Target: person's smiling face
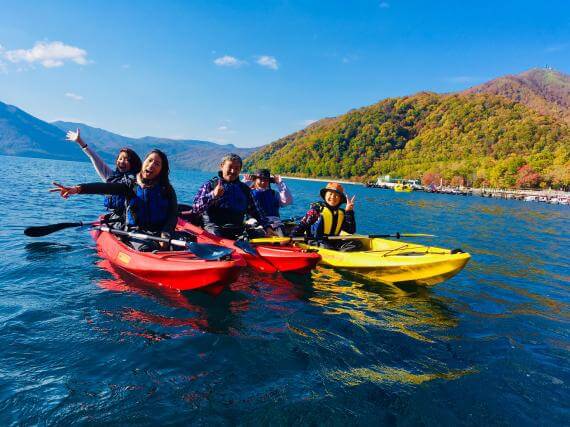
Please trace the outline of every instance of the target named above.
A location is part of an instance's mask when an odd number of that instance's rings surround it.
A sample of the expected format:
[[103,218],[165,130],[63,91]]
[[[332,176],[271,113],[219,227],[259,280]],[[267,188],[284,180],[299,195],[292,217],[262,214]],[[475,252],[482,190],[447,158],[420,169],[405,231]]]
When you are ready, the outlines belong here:
[[128,154],[126,152],[122,151],[119,155],[116,161],[116,165],[119,171],[122,172],[126,172],[130,170],[131,166]]
[[239,173],[241,172],[242,166],[241,162],[234,160],[227,160],[221,165],[221,169],[223,180],[231,182],[237,180],[239,177]]
[[256,178],[255,183],[256,188],[258,188],[264,190],[268,188],[270,184],[270,180],[267,178]]
[[342,199],[340,195],[336,192],[332,191],[327,191],[326,190],[324,199],[327,204],[333,207],[335,207],[339,205]]
[[148,180],[152,180],[156,179],[159,175],[162,169],[162,160],[160,156],[156,153],[151,153],[144,161],[141,170],[141,174],[142,178]]

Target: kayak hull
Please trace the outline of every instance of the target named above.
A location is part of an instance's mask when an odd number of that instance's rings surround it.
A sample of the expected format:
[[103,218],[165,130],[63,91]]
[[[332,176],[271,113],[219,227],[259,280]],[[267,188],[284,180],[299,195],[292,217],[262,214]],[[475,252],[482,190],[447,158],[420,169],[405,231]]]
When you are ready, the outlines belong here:
[[322,257],[321,263],[336,268],[348,270],[353,274],[361,275],[373,280],[391,284],[413,284],[430,286],[444,281],[458,274],[465,267],[471,256],[464,252],[454,253],[447,249],[425,246],[406,242],[375,238],[376,239],[357,239],[363,242],[363,251],[343,252],[311,246],[304,243],[296,244],[300,247],[316,250]]
[[235,280],[239,274],[240,268],[246,266],[245,260],[235,253],[230,260],[208,261],[201,259],[186,251],[169,251],[152,253],[148,252],[139,252],[121,242],[114,234],[93,229],[92,235],[96,243],[99,254],[115,266],[120,268],[137,277],[156,284],[181,291],[201,289],[210,290],[218,289]]
[[207,243],[216,244],[235,249],[237,253],[241,255],[247,264],[249,266],[259,272],[271,274],[277,272],[286,272],[305,273],[315,268],[321,258],[318,252],[294,246],[254,245],[259,255],[259,256],[248,254],[241,249],[235,246],[235,241],[214,235],[182,219],[179,219],[177,229],[186,231],[196,235],[198,243]]

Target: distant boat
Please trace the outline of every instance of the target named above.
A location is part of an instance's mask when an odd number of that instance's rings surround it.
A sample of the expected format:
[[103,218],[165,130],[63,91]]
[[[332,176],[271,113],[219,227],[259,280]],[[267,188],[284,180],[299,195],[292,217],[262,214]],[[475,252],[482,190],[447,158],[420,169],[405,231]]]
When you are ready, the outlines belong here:
[[394,191],[397,192],[412,192],[413,190],[412,186],[408,184],[403,184],[399,183],[394,186]]

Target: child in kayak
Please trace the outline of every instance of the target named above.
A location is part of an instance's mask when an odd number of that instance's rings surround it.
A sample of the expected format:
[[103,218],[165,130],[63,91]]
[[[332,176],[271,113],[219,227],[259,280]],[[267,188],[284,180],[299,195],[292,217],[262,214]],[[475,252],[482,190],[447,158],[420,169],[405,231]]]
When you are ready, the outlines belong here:
[[[115,163],[115,170],[108,166],[103,159],[88,146],[80,136],[80,131],[78,128],[76,132],[70,131],[67,132],[66,139],[77,143],[88,157],[91,161],[97,173],[103,182],[112,183],[120,183],[135,180],[136,175],[140,172],[142,161],[135,151],[129,148],[121,148],[117,156]],[[111,213],[110,217],[116,219],[120,219],[124,216],[125,204],[125,198],[121,195],[107,195],[104,201],[104,205]]]
[[[115,183],[90,183],[71,186],[65,186],[54,182],[55,188],[50,189],[50,192],[60,192],[61,197],[66,198],[74,194],[95,194],[116,195],[124,197],[126,201],[125,228],[129,230],[135,230],[167,238],[174,232],[177,222],[178,207],[176,194],[169,181],[169,165],[167,157],[161,150],[154,149],[146,157],[139,172],[134,179]],[[163,250],[167,249],[165,244],[131,242],[132,246],[141,251],[151,251],[159,248]]]
[[[341,240],[326,240],[326,236],[335,236],[340,235],[341,231],[351,234],[355,233],[356,229],[356,225],[354,213],[354,204],[355,196],[348,198],[345,194],[342,185],[334,182],[329,182],[326,187],[320,190],[320,194],[324,202],[317,202],[312,204],[309,210],[301,220],[299,225],[292,230],[292,236],[301,236],[305,234],[311,239],[310,244],[332,249],[344,251],[356,250],[361,246],[358,241],[352,240],[343,241]],[[342,209],[340,206],[346,202],[346,208]]]
[[[279,213],[279,208],[292,204],[293,200],[291,193],[285,183],[279,175],[271,176],[269,169],[260,169],[254,174],[244,174],[244,183],[250,187],[252,195],[254,199],[263,211],[275,232],[278,236],[284,236]],[[277,184],[278,192],[271,188],[271,183]]]

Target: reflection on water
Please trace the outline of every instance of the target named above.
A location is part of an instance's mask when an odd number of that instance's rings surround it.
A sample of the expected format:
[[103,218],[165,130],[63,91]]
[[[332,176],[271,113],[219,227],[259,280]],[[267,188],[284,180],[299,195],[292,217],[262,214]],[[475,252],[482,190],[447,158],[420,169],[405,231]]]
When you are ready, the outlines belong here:
[[26,254],[28,261],[32,262],[44,260],[46,257],[55,256],[63,253],[72,251],[74,249],[71,245],[59,243],[42,241],[40,242],[32,242],[25,245]]
[[354,386],[368,382],[377,384],[398,382],[397,383],[417,385],[430,381],[439,379],[449,381],[455,380],[470,374],[475,374],[479,371],[475,369],[453,370],[455,371],[414,374],[402,369],[391,368],[384,366],[373,366],[366,368],[356,368],[343,371],[332,371],[328,373],[331,378],[341,382],[348,386]]
[[[247,311],[249,307],[248,300],[237,292],[227,292],[217,297],[211,295],[205,292],[180,292],[171,288],[162,287],[134,276],[125,271],[110,264],[106,259],[98,263],[99,267],[110,273],[114,277],[110,279],[103,279],[98,281],[99,286],[107,290],[117,292],[132,292],[154,300],[163,305],[182,310],[187,314],[183,317],[170,317],[146,312],[132,308],[121,308],[119,312],[108,314],[121,319],[128,324],[145,325],[157,325],[164,327],[187,328],[172,335],[161,334],[159,338],[152,335],[152,339],[175,338],[186,334],[196,332],[222,334],[231,334],[240,329],[240,313]],[[233,286],[240,288],[240,282],[236,282]],[[188,313],[192,313],[192,317],[187,317]],[[143,333],[148,335],[148,330]]]
[[400,332],[414,339],[427,342],[434,342],[421,331],[428,329],[432,334],[434,329],[444,331],[455,326],[457,321],[452,311],[445,305],[445,301],[432,295],[428,288],[414,285],[398,286],[371,282],[363,278],[353,277],[330,268],[322,267],[312,273],[312,286],[315,291],[310,301],[325,307],[327,313],[347,316],[355,324],[361,327],[371,325]]
[[[64,202],[47,193],[51,181],[59,177],[64,182],[90,182],[98,179],[90,164],[9,158],[4,168],[11,185],[4,189],[14,203],[1,205],[0,273],[0,424],[165,424],[204,424],[495,425],[568,425],[569,344],[570,212],[568,207],[500,200],[415,193],[404,194],[347,185],[347,192],[356,195],[359,232],[365,233],[431,233],[438,237],[421,243],[468,250],[474,258],[459,275],[432,288],[380,284],[328,268],[319,268],[310,274],[260,275],[247,270],[216,298],[201,292],[180,293],[137,280],[101,261],[86,230],[65,230],[46,238],[30,239],[22,235],[23,225],[74,220],[92,221],[101,211],[101,197],[80,197]],[[319,193],[322,182],[288,181],[296,203],[283,209],[283,216],[300,216]],[[173,170],[172,177],[180,202],[190,202],[198,187],[211,175]]]

